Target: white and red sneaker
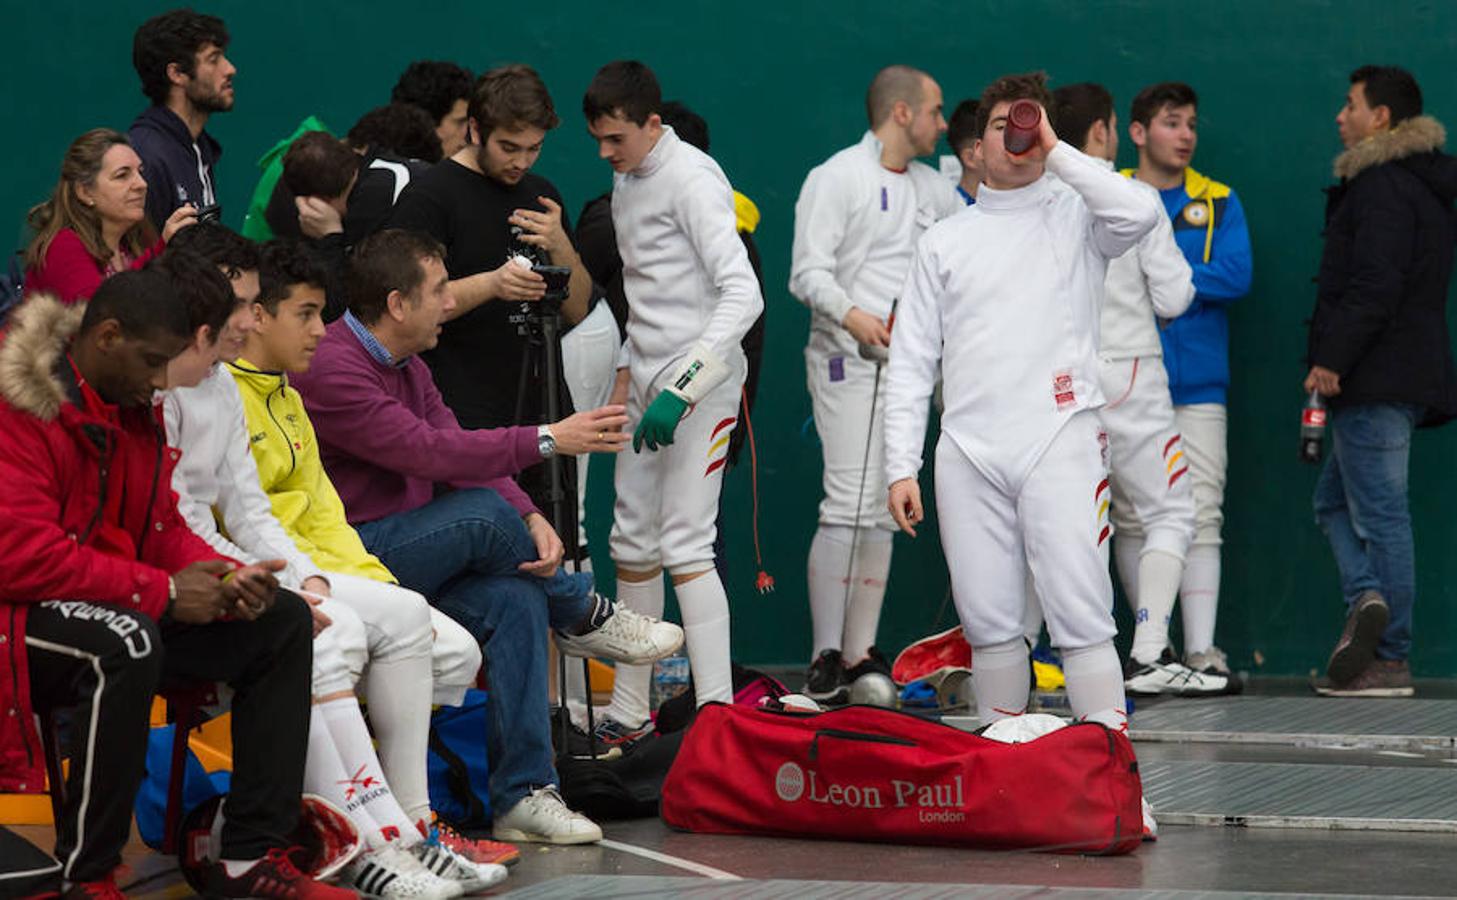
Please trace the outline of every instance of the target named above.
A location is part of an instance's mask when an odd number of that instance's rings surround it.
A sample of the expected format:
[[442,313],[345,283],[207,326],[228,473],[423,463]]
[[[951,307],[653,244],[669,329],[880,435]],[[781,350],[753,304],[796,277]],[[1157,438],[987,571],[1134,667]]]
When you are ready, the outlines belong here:
[[904,685],[930,676],[945,669],[959,669],[970,670],[972,666],[972,649],[966,639],[962,627],[958,625],[940,633],[923,638],[904,649],[897,657],[891,669],[891,677],[898,685]]

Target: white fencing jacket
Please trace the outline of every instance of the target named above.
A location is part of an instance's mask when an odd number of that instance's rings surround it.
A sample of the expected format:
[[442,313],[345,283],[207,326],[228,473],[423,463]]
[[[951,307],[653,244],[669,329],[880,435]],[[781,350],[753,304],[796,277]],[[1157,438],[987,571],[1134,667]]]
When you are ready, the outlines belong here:
[[1102,406],[1097,357],[1099,315],[1108,260],[1127,252],[1165,216],[1157,199],[1063,142],[1046,157],[1049,176],[1015,190],[980,189],[977,204],[932,227],[920,241],[900,307],[890,354],[885,423],[887,483],[918,475],[928,415],[928,403],[940,363],[944,377],[942,430],[989,480],[1013,495],[1066,421],[1077,411]]
[[725,361],[734,357],[745,334],[763,309],[763,298],[738,231],[732,187],[716,162],[666,128],[653,149],[634,171],[616,174],[610,207],[623,267],[624,289],[629,305],[627,340],[618,363],[653,379],[700,340]]
[[[876,216],[880,185],[882,142],[868,130],[857,144],[841,150],[808,173],[797,199],[789,291],[814,312],[812,328],[841,330],[841,322],[853,305],[884,319],[889,312],[889,298],[856,298],[849,294],[876,232]],[[907,169],[917,193],[916,238],[930,226],[962,208],[953,184],[926,164],[911,160]]]
[[182,451],[174,473],[173,488],[178,495],[178,508],[189,528],[218,552],[249,564],[267,559],[283,559],[287,566],[278,579],[284,586],[297,589],[308,576],[327,577],[291,539],[273,513],[270,500],[261,487],[258,471],[252,454],[241,395],[236,381],[220,363],[196,388],[174,388],[163,393],[164,413],[168,443]]

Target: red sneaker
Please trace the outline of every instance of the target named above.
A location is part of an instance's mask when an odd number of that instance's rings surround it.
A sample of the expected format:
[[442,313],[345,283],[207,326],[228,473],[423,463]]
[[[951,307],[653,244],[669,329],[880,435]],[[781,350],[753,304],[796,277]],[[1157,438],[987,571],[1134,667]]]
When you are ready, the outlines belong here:
[[898,655],[892,667],[891,678],[901,686],[923,678],[944,669],[971,669],[972,650],[965,638],[961,626],[957,625],[943,632],[926,637],[910,645]]
[[104,879],[90,882],[74,883],[60,894],[61,900],[125,900],[126,896],[117,886],[114,879],[114,875],[109,875]]
[[475,863],[511,866],[519,861],[520,855],[518,848],[513,844],[493,840],[468,838],[442,822],[437,821],[433,827],[434,837],[439,843]]
[[208,895],[214,897],[282,898],[286,900],[342,900],[359,896],[354,891],[335,887],[315,880],[299,871],[287,851],[274,848],[238,877],[230,877],[222,862],[213,863],[208,875]]

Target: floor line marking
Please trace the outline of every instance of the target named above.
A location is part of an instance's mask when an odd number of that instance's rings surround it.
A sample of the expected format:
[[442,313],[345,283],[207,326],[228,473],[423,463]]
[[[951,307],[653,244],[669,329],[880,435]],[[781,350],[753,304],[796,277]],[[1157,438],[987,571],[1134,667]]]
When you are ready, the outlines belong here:
[[604,839],[598,842],[600,846],[626,853],[685,870],[711,879],[731,881],[743,880],[742,877],[710,866],[618,841]]
[[1389,750],[1378,751],[1378,755],[1399,758],[1421,759],[1426,758],[1424,754],[1401,751]]

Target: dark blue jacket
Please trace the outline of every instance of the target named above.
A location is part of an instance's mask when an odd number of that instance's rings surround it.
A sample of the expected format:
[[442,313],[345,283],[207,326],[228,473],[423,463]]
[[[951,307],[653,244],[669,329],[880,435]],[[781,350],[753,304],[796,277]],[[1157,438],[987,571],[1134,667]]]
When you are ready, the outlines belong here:
[[1318,278],[1317,301],[1309,332],[1309,362],[1339,373],[1342,393],[1331,401],[1333,406],[1363,403],[1410,403],[1424,408],[1423,425],[1437,424],[1457,416],[1457,384],[1445,311],[1457,240],[1457,159],[1440,151],[1445,135],[1439,123],[1428,117],[1417,117],[1371,137],[1344,152],[1335,162],[1339,183],[1328,189],[1325,242]]
[[222,146],[204,130],[195,143],[185,123],[172,110],[160,105],[152,105],[136,118],[129,131],[129,139],[143,163],[143,174],[148,184],[146,207],[148,217],[159,231],[173,211],[186,202],[199,206],[215,202],[213,168],[222,154]]

